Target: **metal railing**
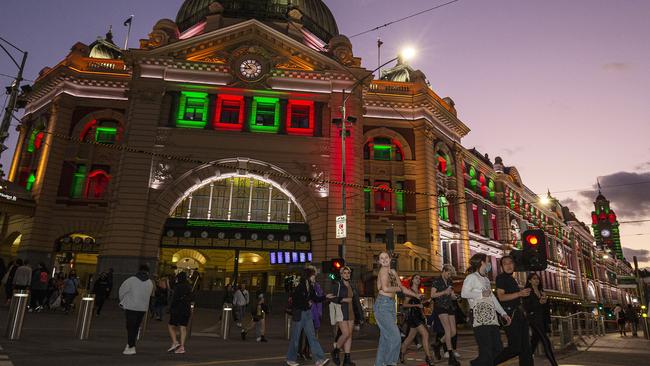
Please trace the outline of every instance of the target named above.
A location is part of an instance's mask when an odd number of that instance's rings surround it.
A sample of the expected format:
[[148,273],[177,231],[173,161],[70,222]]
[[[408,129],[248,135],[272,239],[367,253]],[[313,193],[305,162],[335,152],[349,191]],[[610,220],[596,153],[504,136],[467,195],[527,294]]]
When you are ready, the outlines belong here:
[[590,312],[580,312],[564,316],[551,316],[551,324],[550,328],[552,337],[556,337],[556,346],[559,342],[559,349],[565,349],[576,344],[576,337],[591,336],[591,337],[604,336],[606,331],[604,317],[602,316],[597,316]]

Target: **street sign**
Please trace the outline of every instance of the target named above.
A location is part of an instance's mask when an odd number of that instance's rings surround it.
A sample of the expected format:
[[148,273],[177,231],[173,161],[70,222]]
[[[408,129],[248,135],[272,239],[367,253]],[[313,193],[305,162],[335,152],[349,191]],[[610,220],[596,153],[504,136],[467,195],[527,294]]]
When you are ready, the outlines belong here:
[[346,214],[341,216],[337,216],[336,219],[336,238],[339,239],[346,238],[347,236],[347,218]]

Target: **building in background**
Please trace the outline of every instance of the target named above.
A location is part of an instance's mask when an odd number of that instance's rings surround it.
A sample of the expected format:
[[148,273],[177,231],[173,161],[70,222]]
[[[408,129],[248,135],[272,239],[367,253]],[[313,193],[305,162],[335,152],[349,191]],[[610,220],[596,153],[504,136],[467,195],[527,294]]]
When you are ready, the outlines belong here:
[[[89,45],[78,42],[60,64],[43,69],[30,94],[9,179],[32,193],[35,204],[33,215],[5,229],[5,237],[20,235],[16,248],[19,256],[51,263],[62,269],[74,266],[84,279],[97,271],[114,268],[118,280],[133,271],[140,262],[148,262],[161,273],[184,269],[199,274],[201,289],[211,289],[236,280],[249,283],[253,288],[282,289],[283,277],[308,262],[316,263],[337,256],[339,241],[335,239],[335,220],[341,211],[341,130],[332,120],[341,117],[342,92],[370,74],[355,56],[349,39],[339,34],[336,21],[322,0],[268,1],[261,7],[244,0],[186,0],[174,20],[160,19],[138,49],[123,50],[114,43],[111,33]],[[632,302],[629,294],[617,288],[614,274],[627,273],[629,264],[615,258],[606,258],[586,226],[554,199],[545,205],[523,182],[516,168],[462,145],[462,138],[470,132],[451,98],[438,96],[423,74],[402,61],[354,91],[347,108],[357,122],[350,125],[346,143],[347,219],[346,260],[356,268],[371,293],[378,253],[386,248],[386,229],[393,229],[401,274],[433,274],[448,262],[463,272],[472,253],[488,253],[495,267],[502,254],[521,245],[520,233],[528,228],[543,228],[549,239],[549,269],[542,274],[546,287],[566,310],[583,305]]]

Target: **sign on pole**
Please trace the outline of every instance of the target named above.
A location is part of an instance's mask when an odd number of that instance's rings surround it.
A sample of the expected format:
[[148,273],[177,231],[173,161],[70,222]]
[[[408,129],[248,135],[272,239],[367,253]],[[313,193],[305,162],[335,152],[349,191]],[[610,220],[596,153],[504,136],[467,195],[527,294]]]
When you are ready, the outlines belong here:
[[336,238],[339,239],[346,238],[347,236],[347,218],[346,214],[341,216],[337,216],[336,219]]

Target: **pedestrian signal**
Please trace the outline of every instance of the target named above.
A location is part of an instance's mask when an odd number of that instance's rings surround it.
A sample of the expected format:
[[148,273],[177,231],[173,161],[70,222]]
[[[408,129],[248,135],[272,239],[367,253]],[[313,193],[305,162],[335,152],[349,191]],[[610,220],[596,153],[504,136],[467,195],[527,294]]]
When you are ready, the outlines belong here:
[[547,266],[546,238],[543,230],[536,229],[532,230],[527,230],[522,233],[522,249],[513,251],[511,254],[515,263],[515,271],[519,272],[542,271],[546,270]]
[[323,261],[322,266],[323,264],[323,273],[325,273],[329,279],[334,280],[340,275],[340,271],[345,265],[345,260],[342,258],[336,258],[327,261]]

